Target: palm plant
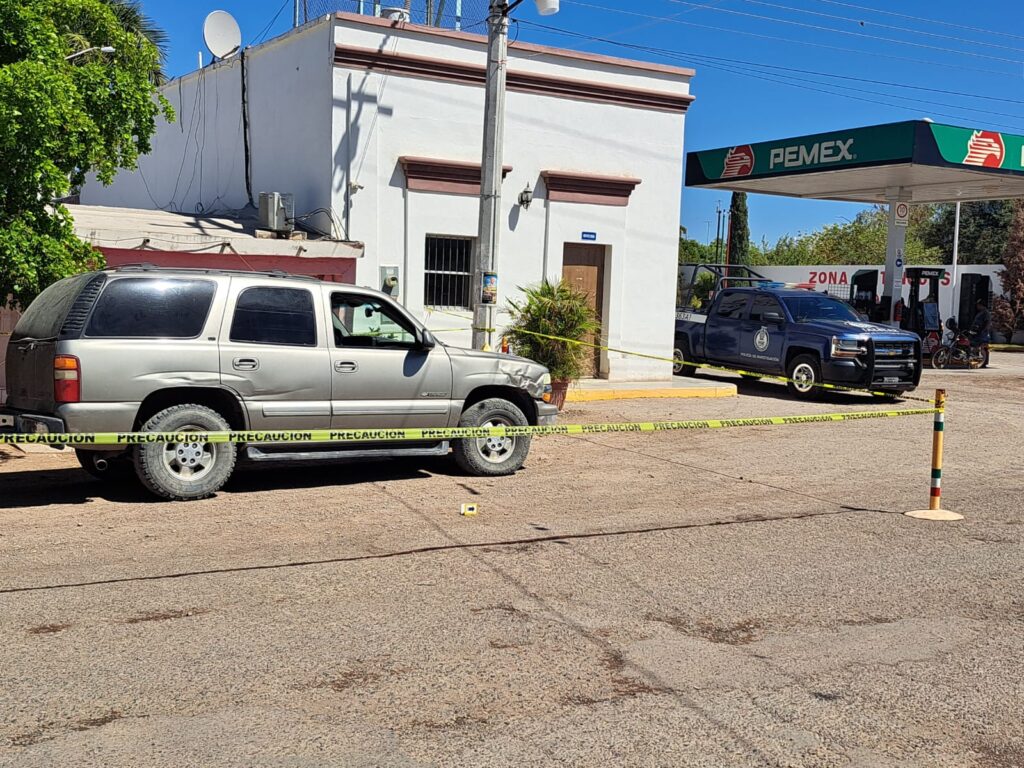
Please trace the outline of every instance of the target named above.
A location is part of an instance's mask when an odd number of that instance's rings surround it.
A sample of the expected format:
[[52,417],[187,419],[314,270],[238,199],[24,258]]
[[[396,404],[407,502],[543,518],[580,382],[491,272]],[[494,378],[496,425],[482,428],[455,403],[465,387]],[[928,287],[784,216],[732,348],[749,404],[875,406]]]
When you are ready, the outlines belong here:
[[126,31],[148,41],[155,46],[159,53],[159,65],[151,74],[154,82],[159,85],[166,81],[165,68],[169,43],[169,37],[166,31],[157,25],[155,21],[144,13],[141,0],[103,0],[111,9],[121,25]]
[[584,373],[586,356],[593,354],[593,347],[571,342],[581,341],[600,331],[600,324],[586,294],[564,280],[556,284],[545,281],[536,286],[521,289],[526,299],[521,302],[509,301],[509,311],[512,317],[512,325],[506,329],[506,335],[515,353],[545,365],[549,369],[553,381],[566,383],[579,378]]

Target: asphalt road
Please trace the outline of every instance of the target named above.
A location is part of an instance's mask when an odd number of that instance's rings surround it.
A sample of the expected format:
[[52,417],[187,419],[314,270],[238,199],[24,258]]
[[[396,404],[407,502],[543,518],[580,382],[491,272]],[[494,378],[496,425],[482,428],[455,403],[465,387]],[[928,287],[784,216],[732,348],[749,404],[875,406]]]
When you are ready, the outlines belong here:
[[[944,505],[967,516],[959,523],[921,523],[899,513],[927,505],[931,431],[930,416],[829,424],[536,440],[525,471],[494,481],[461,476],[445,461],[266,470],[241,473],[217,499],[191,504],[157,504],[133,487],[108,488],[88,478],[65,453],[0,454],[0,766],[853,766],[860,767],[1024,766],[1024,512],[1024,355],[996,354],[991,371],[927,372],[925,387],[949,389]],[[588,422],[772,415],[878,409],[869,399],[841,394],[811,405],[790,401],[778,385],[743,383],[734,399],[623,401],[571,407],[564,420]],[[481,505],[479,517],[462,518],[458,508],[469,500]]]

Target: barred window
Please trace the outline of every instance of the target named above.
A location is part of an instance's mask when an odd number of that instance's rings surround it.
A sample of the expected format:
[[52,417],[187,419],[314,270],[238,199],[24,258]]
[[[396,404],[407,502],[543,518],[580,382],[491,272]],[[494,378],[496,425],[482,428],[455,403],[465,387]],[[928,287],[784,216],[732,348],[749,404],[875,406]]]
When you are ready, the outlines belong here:
[[425,249],[425,284],[424,303],[426,307],[453,309],[471,309],[471,287],[473,271],[472,258],[474,239],[463,237],[431,236],[426,236]]

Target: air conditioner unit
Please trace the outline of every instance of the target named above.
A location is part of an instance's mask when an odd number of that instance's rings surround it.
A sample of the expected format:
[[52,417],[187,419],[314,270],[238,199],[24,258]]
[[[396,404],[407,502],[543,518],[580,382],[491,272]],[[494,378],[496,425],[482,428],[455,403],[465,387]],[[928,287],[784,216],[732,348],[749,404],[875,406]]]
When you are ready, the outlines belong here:
[[290,232],[294,230],[294,195],[290,193],[268,192],[260,192],[259,197],[259,216],[260,228],[277,232]]

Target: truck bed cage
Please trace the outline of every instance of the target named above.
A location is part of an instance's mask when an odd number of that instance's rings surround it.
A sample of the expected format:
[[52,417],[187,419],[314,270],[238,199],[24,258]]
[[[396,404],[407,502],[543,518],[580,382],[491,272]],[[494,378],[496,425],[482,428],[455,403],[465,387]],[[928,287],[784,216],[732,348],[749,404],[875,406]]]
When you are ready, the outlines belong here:
[[[678,268],[677,289],[677,310],[701,311],[721,289],[736,285],[753,286],[761,284],[772,284],[777,282],[763,276],[745,265],[716,263],[681,263]],[[700,280],[707,274],[707,279]]]

